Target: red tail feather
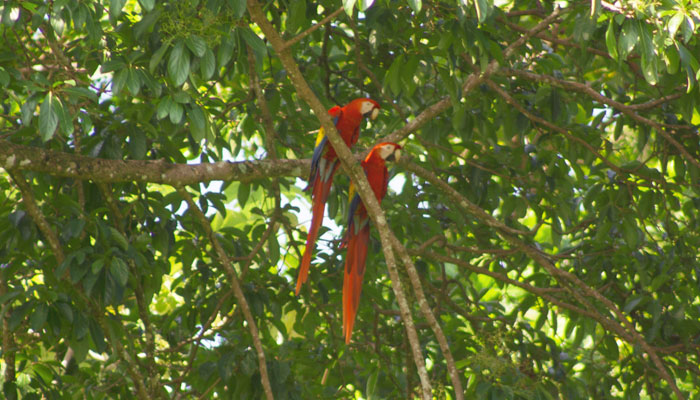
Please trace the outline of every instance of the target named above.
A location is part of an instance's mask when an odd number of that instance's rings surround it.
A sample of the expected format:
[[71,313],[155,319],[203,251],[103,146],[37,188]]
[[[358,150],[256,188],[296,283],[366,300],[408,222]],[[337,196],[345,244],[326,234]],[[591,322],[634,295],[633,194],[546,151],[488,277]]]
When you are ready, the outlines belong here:
[[308,277],[308,273],[312,256],[314,251],[319,229],[323,220],[326,202],[331,188],[333,177],[333,172],[325,183],[321,181],[320,174],[317,175],[313,185],[312,202],[312,216],[311,225],[307,237],[305,250],[300,264],[298,277],[295,294],[298,295],[302,284],[306,282]]
[[362,283],[365,270],[365,264],[369,240],[370,227],[369,224],[365,224],[356,235],[354,232],[354,226],[350,225],[349,229],[343,289],[343,333],[345,337],[346,344],[350,342],[353,328],[359,304],[360,297],[362,289]]

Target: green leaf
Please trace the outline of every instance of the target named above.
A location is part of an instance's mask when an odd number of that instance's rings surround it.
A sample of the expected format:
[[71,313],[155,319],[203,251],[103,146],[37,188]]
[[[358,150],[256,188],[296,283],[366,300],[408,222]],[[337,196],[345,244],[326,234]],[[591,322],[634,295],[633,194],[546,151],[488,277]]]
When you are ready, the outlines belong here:
[[603,341],[603,345],[601,348],[603,355],[608,359],[612,361],[618,361],[619,357],[619,349],[615,337],[611,335],[606,335]]
[[224,68],[230,60],[233,54],[233,50],[235,49],[235,39],[230,35],[224,37],[217,51],[217,64],[219,69]]
[[205,138],[206,122],[206,118],[204,112],[200,106],[194,103],[188,111],[187,116],[189,123],[190,130],[195,141],[200,142]]
[[112,84],[112,95],[118,95],[122,90],[125,86],[128,78],[129,69],[124,68],[114,73]]
[[39,130],[43,141],[45,142],[51,139],[55,132],[59,122],[59,111],[57,103],[59,100],[53,93],[49,92],[46,95],[40,108],[39,121]]
[[46,304],[39,304],[35,309],[30,318],[30,326],[32,330],[38,333],[41,331],[46,321],[49,309]]
[[343,0],[343,7],[345,11],[348,16],[352,17],[353,13],[353,9],[357,0]]
[[189,35],[185,40],[185,44],[196,57],[202,57],[205,53],[208,48],[206,42],[200,37],[196,35]]
[[490,9],[490,5],[488,1],[489,0],[474,0],[474,2],[477,14],[478,21],[479,23],[483,23],[487,17],[489,13]]
[[200,62],[200,71],[203,79],[207,80],[211,78],[215,72],[216,66],[216,61],[214,53],[211,49],[207,48]]
[[656,56],[650,30],[648,25],[641,25],[640,21],[641,43],[641,56],[642,71],[645,78],[649,84],[654,85],[658,82],[658,59]]
[[110,234],[110,238],[114,240],[119,247],[123,249],[121,250],[127,251],[128,249],[128,243],[127,239],[123,236],[121,232],[116,229],[112,227],[109,227]]
[[169,113],[170,121],[174,124],[179,124],[182,120],[184,110],[183,106],[176,102],[171,102],[170,104]]
[[156,111],[157,113],[157,117],[158,119],[162,119],[169,115],[171,106],[172,106],[172,102],[173,102],[170,96],[165,96],[167,97],[162,98],[158,104]]
[[246,204],[250,194],[251,188],[251,184],[249,183],[241,182],[238,188],[237,197],[239,205],[242,209],[244,208]]
[[154,53],[153,54],[149,62],[149,70],[152,74],[153,73],[155,69],[161,61],[166,52],[170,45],[170,41],[166,41],[166,42],[162,44],[158,50]]
[[275,265],[278,263],[280,256],[280,246],[278,242],[276,234],[273,231],[268,237],[268,245],[269,261],[270,265]]
[[296,33],[300,28],[306,24],[306,0],[296,0],[289,3],[289,11],[287,19],[287,31],[290,33]]
[[8,72],[2,67],[0,65],[0,85],[4,87],[8,87],[10,80],[10,76]]
[[97,103],[99,99],[95,92],[85,87],[66,87],[62,89],[63,94],[68,94],[68,98],[69,102],[75,103],[83,99],[88,99],[93,102]]
[[620,38],[619,42],[619,55],[621,59],[625,60],[632,51],[638,42],[639,38],[638,27],[636,23],[629,20],[626,20],[623,24]]
[[110,268],[110,272],[120,286],[126,286],[128,281],[129,273],[128,267],[125,261],[118,257],[114,257],[111,261]]
[[625,313],[629,313],[639,306],[642,301],[645,300],[645,296],[641,294],[638,294],[631,296],[627,301],[623,309]]
[[379,373],[379,370],[375,370],[374,373],[371,374],[367,380],[366,387],[365,392],[366,390],[367,399],[369,400],[377,398],[376,396],[377,390],[377,385]]
[[147,11],[152,11],[155,5],[155,0],[139,0],[139,2],[143,8]]
[[111,0],[110,3],[109,9],[109,13],[110,19],[114,20],[115,19],[120,15],[124,6],[126,2],[126,0]]
[[669,21],[667,27],[668,32],[671,38],[674,38],[678,30],[681,25],[685,20],[686,16],[684,12],[678,11]]
[[74,131],[74,127],[72,117],[69,112],[57,96],[55,104],[59,119],[59,126],[62,132],[67,136],[72,135]]
[[135,130],[137,131],[132,131],[129,135],[128,146],[130,158],[139,160],[143,160],[145,158],[147,151],[147,145],[146,136],[144,132],[140,130]]
[[262,67],[262,62],[265,57],[267,53],[267,48],[263,40],[258,36],[250,29],[241,29],[240,32],[242,37],[246,43],[253,51],[255,55],[256,63],[256,68],[260,75]]
[[126,81],[126,85],[130,93],[134,96],[138,95],[142,84],[141,77],[138,73],[138,71],[134,69],[128,69],[128,73]]
[[606,32],[605,36],[608,52],[613,59],[618,60],[618,53],[617,49],[618,47],[616,38],[616,34],[614,30],[614,18],[610,18]]
[[232,9],[233,9],[234,13],[234,18],[239,19],[244,15],[247,8],[246,0],[229,0],[229,4]]
[[[411,8],[416,14],[420,12],[422,8],[422,0],[408,0],[408,3]],[[361,11],[364,11],[362,8]]]
[[106,344],[104,338],[104,334],[102,329],[99,325],[94,319],[90,318],[88,321],[88,326],[92,340],[98,353],[103,353],[106,349]]
[[146,33],[152,31],[153,27],[160,17],[162,10],[158,10],[155,12],[148,12],[144,15],[140,21],[133,25],[134,36],[139,39]]
[[101,271],[104,266],[104,258],[99,258],[93,262],[91,266],[91,271],[93,274],[97,274]]
[[387,72],[385,79],[385,86],[389,87],[394,95],[398,96],[402,89],[401,84],[401,76],[400,72],[403,65],[403,54],[401,54],[395,58]]
[[182,41],[178,41],[171,52],[168,62],[168,74],[175,86],[179,87],[185,82],[189,73],[190,65],[190,57],[188,52],[185,47],[184,43]]

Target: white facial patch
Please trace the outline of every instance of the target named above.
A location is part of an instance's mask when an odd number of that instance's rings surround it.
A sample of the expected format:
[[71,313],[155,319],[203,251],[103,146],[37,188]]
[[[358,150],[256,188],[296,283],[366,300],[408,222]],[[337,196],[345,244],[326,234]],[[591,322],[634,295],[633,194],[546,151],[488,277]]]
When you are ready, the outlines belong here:
[[361,115],[365,115],[371,111],[373,115],[374,113],[375,105],[371,102],[367,101],[363,101],[360,108]]
[[[387,144],[382,146],[380,150],[380,154],[381,158],[385,160],[393,153],[398,153],[399,151],[400,150],[395,150],[395,146],[391,144]],[[396,155],[394,156],[398,159]]]

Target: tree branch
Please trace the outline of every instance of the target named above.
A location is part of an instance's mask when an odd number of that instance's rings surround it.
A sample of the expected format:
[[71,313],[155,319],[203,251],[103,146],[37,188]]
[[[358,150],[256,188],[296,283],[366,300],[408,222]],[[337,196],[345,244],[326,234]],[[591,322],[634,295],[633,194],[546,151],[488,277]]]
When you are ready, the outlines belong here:
[[183,197],[206,233],[222,267],[228,276],[236,299],[242,311],[252,337],[258,360],[261,383],[267,399],[270,400],[274,399],[268,375],[265,356],[260,338],[258,329],[247,301],[240,285],[237,274],[228,256],[214,233],[210,223],[184,187],[180,186],[177,189],[178,193]]
[[503,71],[503,73],[519,77],[537,82],[545,82],[555,86],[583,93],[596,101],[614,108],[620,111],[632,119],[642,124],[651,126],[682,154],[684,158],[700,169],[700,161],[691,155],[689,151],[668,132],[666,130],[667,127],[672,129],[685,128],[681,126],[674,126],[666,125],[640,115],[635,112],[635,109],[627,105],[616,101],[602,95],[592,87],[582,83],[560,79],[547,75],[539,74],[527,71],[509,69]]
[[277,53],[288,74],[299,96],[308,103],[320,121],[332,146],[335,150],[343,167],[356,185],[357,190],[368,212],[379,232],[387,265],[391,279],[391,283],[401,310],[403,319],[422,386],[422,397],[427,400],[432,399],[432,391],[416,330],[410,313],[410,309],[401,285],[394,257],[388,237],[388,226],[385,216],[360,167],[338,133],[330,117],[321,103],[308,85],[292,56],[283,47],[282,39],[267,19],[262,10],[257,0],[247,0],[248,11],[252,19],[261,29]]
[[116,160],[97,158],[49,150],[17,144],[4,140],[0,140],[0,167],[22,171],[30,171],[44,173],[54,176],[81,179],[87,179],[99,182],[144,182],[161,183],[175,186],[193,184],[215,180],[248,182],[260,179],[283,176],[307,176],[311,160],[263,160],[232,162],[223,161],[214,163],[186,164],[169,163],[162,160]]
[[596,310],[587,299],[596,299],[616,316],[617,322],[597,312],[595,319],[627,341],[638,345],[647,353],[658,370],[659,375],[667,382],[679,399],[685,399],[653,347],[649,345],[629,320],[614,303],[571,273],[558,268],[540,251],[524,242],[503,228],[509,228],[502,223],[471,202],[432,173],[417,165],[401,160],[401,165],[438,187],[451,198],[458,205],[481,222],[496,229],[500,236],[515,247],[521,250],[538,264],[542,266],[551,276],[559,280],[579,302],[590,311]]
[[459,373],[457,369],[445,335],[438,321],[432,311],[422,288],[420,277],[413,262],[406,249],[396,237],[393,232],[389,229],[389,238],[401,261],[405,267],[418,302],[419,307],[421,311],[435,335],[446,361],[447,367],[453,386],[456,399],[461,400],[464,398],[462,385],[460,379]]
[[320,21],[298,35],[287,41],[282,45],[280,51],[284,51],[321,27],[335,18],[343,12],[344,8],[342,6],[329,15],[325,17]]

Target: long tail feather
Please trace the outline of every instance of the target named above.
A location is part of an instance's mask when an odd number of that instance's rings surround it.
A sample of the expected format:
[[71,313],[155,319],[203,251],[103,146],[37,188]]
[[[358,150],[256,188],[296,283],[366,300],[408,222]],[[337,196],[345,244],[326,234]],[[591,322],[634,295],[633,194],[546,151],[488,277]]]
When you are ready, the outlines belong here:
[[321,174],[317,175],[313,185],[312,200],[312,216],[311,225],[308,232],[305,249],[299,269],[299,271],[295,294],[299,294],[302,284],[306,282],[308,277],[308,273],[312,256],[314,251],[319,229],[322,223],[327,199],[331,188],[333,177],[333,172],[324,183],[321,180]]
[[343,288],[343,332],[346,344],[350,342],[353,328],[359,304],[365,267],[366,258],[369,239],[369,224],[365,224],[356,235],[354,231],[354,226],[349,226],[346,261]]

